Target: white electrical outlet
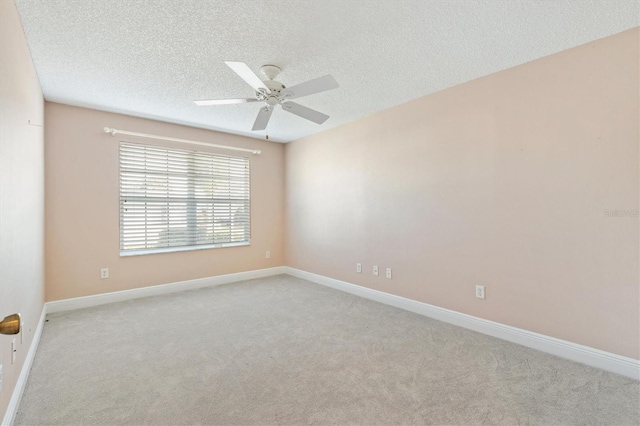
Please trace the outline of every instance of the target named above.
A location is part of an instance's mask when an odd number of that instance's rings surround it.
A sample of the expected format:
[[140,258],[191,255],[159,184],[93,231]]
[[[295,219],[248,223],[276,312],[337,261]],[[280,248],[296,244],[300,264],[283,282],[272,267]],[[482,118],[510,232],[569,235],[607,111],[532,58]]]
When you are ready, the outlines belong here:
[[266,251],[265,253],[265,257],[266,259],[270,259],[271,256],[270,251]]
[[109,269],[107,268],[102,268],[101,271],[101,276],[100,274],[101,279],[105,279],[109,278]]
[[17,351],[17,346],[16,339],[14,338],[12,339],[11,350],[12,351],[11,358],[11,362],[12,364],[15,363],[16,359]]
[[386,268],[386,277],[387,279],[391,279],[392,277],[392,268]]
[[373,268],[373,274],[374,276],[378,276],[379,274],[378,266],[376,265],[374,265]]
[[362,273],[362,265],[361,263],[357,263],[356,266],[356,272],[358,273]]
[[485,299],[485,287],[481,285],[476,285],[476,297],[481,299]]

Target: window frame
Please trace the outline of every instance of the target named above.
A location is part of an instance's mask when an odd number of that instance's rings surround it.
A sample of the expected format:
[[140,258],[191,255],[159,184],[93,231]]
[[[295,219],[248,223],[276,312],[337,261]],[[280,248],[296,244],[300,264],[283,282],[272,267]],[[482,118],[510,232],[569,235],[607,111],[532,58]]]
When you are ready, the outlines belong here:
[[[219,248],[250,246],[252,226],[251,213],[251,163],[250,156],[230,155],[200,150],[181,148],[121,140],[118,145],[118,180],[119,212],[119,249],[120,257],[125,257],[141,255],[192,251]],[[198,202],[210,203],[212,209],[210,225],[213,233],[211,238],[215,238],[215,228],[214,197],[208,198],[197,197],[194,192],[192,196],[182,197],[156,197],[123,195],[123,171],[123,146],[143,150],[148,149],[166,152],[167,157],[177,153],[181,153],[190,157],[188,164],[192,163],[197,156],[211,158],[212,164],[223,159],[241,160],[245,162],[245,174],[242,179],[246,181],[246,200],[242,201],[246,210],[246,219],[243,226],[243,232],[246,236],[246,240],[182,245],[171,245],[159,247],[125,248],[126,244],[124,237],[124,220],[123,206],[127,199],[134,199],[138,202],[147,202],[144,198],[155,199],[151,202],[159,203],[158,199],[165,198],[167,205],[167,230],[171,229],[169,221],[171,203],[180,203],[176,200],[183,199],[187,218],[185,232],[190,239],[197,238],[198,225],[202,223],[192,219],[197,216]],[[187,179],[188,194],[192,194],[191,188],[196,185],[194,172],[190,165],[188,170],[184,175]],[[232,201],[237,202],[242,199],[234,199],[230,196],[226,199],[229,205],[229,217],[232,217],[231,208]],[[149,239],[145,229],[144,245],[149,246]],[[167,170],[167,194],[169,191],[169,174]],[[145,207],[145,221],[148,216]],[[143,175],[147,178],[153,173]],[[145,194],[147,189],[145,180]],[[231,173],[231,165],[228,169]],[[210,178],[213,179],[213,171]],[[232,182],[231,177],[228,182]]]

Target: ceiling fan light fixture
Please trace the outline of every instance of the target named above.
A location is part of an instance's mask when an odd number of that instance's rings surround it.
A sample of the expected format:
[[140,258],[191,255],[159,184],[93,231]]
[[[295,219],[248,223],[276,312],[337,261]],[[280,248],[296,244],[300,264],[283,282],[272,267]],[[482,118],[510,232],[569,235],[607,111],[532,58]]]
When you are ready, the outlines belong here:
[[268,98],[264,101],[270,106],[274,106],[280,103],[280,99],[276,96],[271,95],[267,97]]

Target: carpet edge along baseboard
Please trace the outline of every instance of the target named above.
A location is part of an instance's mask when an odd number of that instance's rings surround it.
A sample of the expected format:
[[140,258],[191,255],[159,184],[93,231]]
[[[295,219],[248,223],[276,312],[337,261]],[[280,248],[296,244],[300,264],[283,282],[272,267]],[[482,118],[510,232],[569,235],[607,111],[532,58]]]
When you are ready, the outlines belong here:
[[579,344],[507,325],[395,295],[290,267],[276,267],[229,274],[127,290],[49,302],[45,304],[47,313],[67,311],[127,300],[231,283],[282,274],[286,274],[361,297],[485,334],[604,370],[635,379],[640,381],[640,361]]
[[285,267],[286,274],[384,304],[395,307],[504,340],[607,371],[631,378],[640,381],[640,360],[630,358],[560,339],[526,330],[481,318],[376,290],[290,267]]

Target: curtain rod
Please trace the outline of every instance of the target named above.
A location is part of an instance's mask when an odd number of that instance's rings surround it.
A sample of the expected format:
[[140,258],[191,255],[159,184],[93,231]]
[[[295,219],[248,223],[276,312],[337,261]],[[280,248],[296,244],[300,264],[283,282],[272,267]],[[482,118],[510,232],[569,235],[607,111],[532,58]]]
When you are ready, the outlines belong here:
[[126,131],[111,128],[107,127],[104,127],[104,132],[113,135],[120,134],[134,136],[151,139],[155,139],[175,142],[192,144],[238,151],[248,152],[253,155],[257,155],[261,154],[261,150],[255,150],[223,145],[214,144],[190,140],[168,137],[154,135],[142,133]]

